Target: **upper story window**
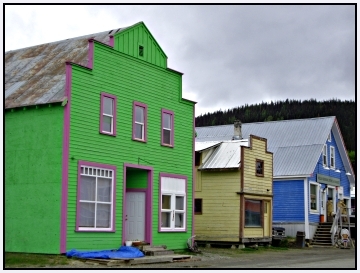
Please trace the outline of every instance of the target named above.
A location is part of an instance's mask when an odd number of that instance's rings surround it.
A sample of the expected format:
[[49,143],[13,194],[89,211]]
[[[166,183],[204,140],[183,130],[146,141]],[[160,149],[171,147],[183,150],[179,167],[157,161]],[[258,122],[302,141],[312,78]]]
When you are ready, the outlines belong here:
[[327,141],[330,142],[331,142],[331,131],[328,136],[328,137]]
[[100,117],[100,133],[116,136],[116,96],[104,93],[101,93]]
[[327,160],[327,146],[326,143],[323,147],[323,165],[326,166],[328,165]]
[[256,176],[264,176],[264,161],[262,160],[256,159]]
[[161,116],[162,114],[162,119],[161,123],[162,125],[162,129],[161,144],[165,146],[168,146],[173,147],[174,145],[174,114],[172,111],[168,110],[162,109]]
[[143,57],[144,55],[144,46],[143,45],[139,45],[139,52],[138,53],[140,57]]
[[335,167],[335,150],[334,146],[330,146],[330,168],[334,169]]
[[94,163],[79,161],[78,170],[77,204],[76,231],[114,231],[114,210],[115,202],[114,198],[115,178],[116,167],[112,166]]
[[146,142],[147,140],[147,105],[139,102],[134,102],[133,105],[133,140],[136,140]]

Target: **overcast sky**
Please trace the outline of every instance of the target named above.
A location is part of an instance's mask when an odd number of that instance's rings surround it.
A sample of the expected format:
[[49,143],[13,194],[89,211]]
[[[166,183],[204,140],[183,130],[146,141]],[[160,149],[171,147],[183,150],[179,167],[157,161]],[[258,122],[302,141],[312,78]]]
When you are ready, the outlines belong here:
[[210,112],[230,109],[247,104],[252,104],[290,99],[305,100],[313,98],[319,101],[332,99],[355,100],[355,5],[239,5],[136,5],[58,5],[25,5],[6,5],[4,13],[5,19],[5,51],[51,42],[128,26],[143,21],[168,57],[168,67],[183,73],[183,97],[197,102],[196,107],[196,116]]

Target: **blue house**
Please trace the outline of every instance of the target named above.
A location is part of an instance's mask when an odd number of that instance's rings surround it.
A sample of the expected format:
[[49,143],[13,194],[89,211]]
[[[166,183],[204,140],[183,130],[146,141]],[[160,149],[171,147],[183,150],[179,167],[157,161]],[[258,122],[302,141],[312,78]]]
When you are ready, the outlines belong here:
[[[350,212],[351,204],[351,190],[355,185],[355,177],[339,127],[338,122],[335,116],[326,117],[241,124],[240,139],[247,138],[250,134],[259,136],[267,139],[268,150],[273,153],[273,214],[272,225],[286,228],[286,236],[295,237],[298,231],[305,232],[305,239],[312,239],[320,222],[331,222],[336,211],[336,205],[339,200],[343,200]],[[211,141],[221,141],[234,139],[235,133],[234,124],[203,127],[196,127],[196,142]]]

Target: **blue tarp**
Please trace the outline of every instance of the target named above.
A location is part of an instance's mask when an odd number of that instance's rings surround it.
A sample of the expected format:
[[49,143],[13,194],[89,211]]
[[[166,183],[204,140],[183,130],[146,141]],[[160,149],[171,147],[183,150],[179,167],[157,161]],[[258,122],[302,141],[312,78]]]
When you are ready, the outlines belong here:
[[78,251],[74,249],[67,252],[66,253],[67,257],[88,258],[113,259],[111,258],[135,258],[144,257],[145,255],[137,248],[126,246],[121,246],[119,249],[115,250],[90,251]]

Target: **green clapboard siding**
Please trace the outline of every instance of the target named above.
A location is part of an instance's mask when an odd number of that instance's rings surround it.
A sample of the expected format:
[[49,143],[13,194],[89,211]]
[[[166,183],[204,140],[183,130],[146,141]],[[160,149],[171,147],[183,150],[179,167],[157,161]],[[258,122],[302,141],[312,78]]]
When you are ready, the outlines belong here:
[[[132,56],[123,53],[99,43],[95,42],[94,53],[94,67],[91,72],[79,66],[73,65],[72,71],[70,137],[68,214],[67,237],[67,250],[74,248],[81,250],[106,249],[118,248],[121,244],[122,240],[123,203],[124,163],[137,164],[153,168],[153,217],[152,233],[154,245],[165,244],[172,249],[186,248],[186,240],[191,236],[192,228],[192,179],[193,126],[194,104],[181,101],[181,74],[168,70],[153,62],[149,63]],[[116,185],[116,199],[115,232],[75,232],[77,177],[77,166],[79,160],[94,162],[117,166]],[[188,178],[187,213],[187,232],[158,233],[159,176],[160,172],[183,175]],[[101,91],[117,96],[117,137],[99,134],[100,100]],[[132,141],[132,114],[133,100],[147,104],[148,112],[147,143]],[[174,111],[174,140],[175,144],[174,148],[160,146],[161,138],[161,108]],[[128,188],[144,188],[147,184],[147,172],[134,173],[128,172]],[[141,38],[147,35],[144,28]],[[128,48],[120,50],[128,52]]]
[[52,107],[44,106],[38,108],[34,107],[23,109],[7,110],[5,114],[5,232],[5,251],[12,252],[26,252],[37,253],[58,254],[60,250],[60,224],[61,192],[62,141],[63,131],[63,107],[52,105]]
[[[166,68],[167,64],[167,57],[149,31],[145,25],[141,22],[128,29],[121,31],[114,35],[114,49],[118,51],[161,67]],[[139,55],[139,47],[142,46],[144,51],[143,57]]]

